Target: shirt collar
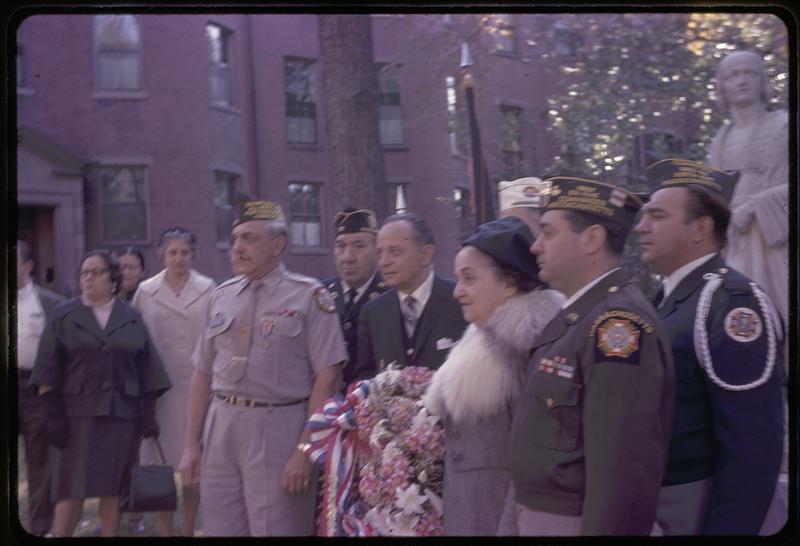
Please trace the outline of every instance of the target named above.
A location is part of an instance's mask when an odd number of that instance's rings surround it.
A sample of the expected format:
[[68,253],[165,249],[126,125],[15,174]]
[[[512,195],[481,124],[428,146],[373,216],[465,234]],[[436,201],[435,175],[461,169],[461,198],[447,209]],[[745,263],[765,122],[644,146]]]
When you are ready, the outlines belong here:
[[415,298],[419,309],[423,309],[431,295],[434,276],[434,272],[432,267],[427,278],[413,293],[409,294],[399,290],[397,291],[401,304],[407,295],[411,295]]
[[608,276],[615,271],[621,268],[620,267],[616,267],[597,277],[585,285],[570,297],[562,304],[561,308],[564,309],[566,308],[576,301],[593,287],[603,280],[604,278]]
[[710,253],[685,264],[676,270],[670,275],[665,278],[663,282],[663,296],[661,302],[665,301],[670,294],[686,276],[712,258],[713,258],[716,252]]
[[237,291],[237,295],[254,281],[260,281],[264,287],[268,287],[275,284],[283,275],[286,271],[286,268],[283,262],[279,262],[273,270],[261,277],[252,281],[248,277],[244,276],[240,282],[241,282],[239,289]]
[[28,283],[18,290],[18,299],[23,300],[21,299],[26,299],[34,295],[35,290],[32,281],[28,281]]
[[[367,289],[372,283],[377,272],[373,272],[369,279],[358,288],[356,290],[356,295],[354,301],[358,300],[364,294]],[[352,288],[347,282],[340,278],[340,282],[342,286],[342,293],[346,294],[349,289]]]

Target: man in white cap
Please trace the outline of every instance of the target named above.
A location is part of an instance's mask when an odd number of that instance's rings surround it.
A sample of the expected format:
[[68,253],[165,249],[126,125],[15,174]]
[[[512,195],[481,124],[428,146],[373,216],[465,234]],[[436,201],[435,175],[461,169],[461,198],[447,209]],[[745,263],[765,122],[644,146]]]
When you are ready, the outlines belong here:
[[510,181],[499,181],[498,186],[500,217],[514,216],[524,221],[536,238],[539,233],[539,223],[541,215],[543,182],[539,177],[525,177]]

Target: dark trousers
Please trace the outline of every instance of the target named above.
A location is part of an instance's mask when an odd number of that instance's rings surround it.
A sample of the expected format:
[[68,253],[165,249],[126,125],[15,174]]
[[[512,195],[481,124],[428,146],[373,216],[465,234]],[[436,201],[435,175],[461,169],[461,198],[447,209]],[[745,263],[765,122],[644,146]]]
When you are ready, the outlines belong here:
[[30,373],[19,369],[18,378],[19,406],[19,427],[24,439],[28,484],[28,496],[31,533],[37,536],[43,536],[50,531],[53,517],[53,504],[50,500],[50,483],[48,457],[49,444],[46,435],[47,416],[45,408],[38,396],[32,392],[28,385]]

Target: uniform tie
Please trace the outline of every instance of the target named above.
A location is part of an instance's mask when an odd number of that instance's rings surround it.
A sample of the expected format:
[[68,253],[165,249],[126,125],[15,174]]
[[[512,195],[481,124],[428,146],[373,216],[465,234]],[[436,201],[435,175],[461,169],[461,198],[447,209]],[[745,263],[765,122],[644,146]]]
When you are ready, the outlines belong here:
[[417,300],[411,295],[404,297],[402,314],[404,319],[404,323],[409,339],[413,337],[418,317]]
[[357,292],[355,288],[351,288],[346,291],[345,296],[346,296],[345,301],[345,308],[346,314],[350,312],[354,304],[356,298]]
[[258,298],[258,292],[263,285],[262,281],[252,281],[245,290],[248,292],[246,302],[240,312],[236,317],[235,327],[237,328],[234,352],[234,356],[246,359],[249,354],[251,342],[255,310]]

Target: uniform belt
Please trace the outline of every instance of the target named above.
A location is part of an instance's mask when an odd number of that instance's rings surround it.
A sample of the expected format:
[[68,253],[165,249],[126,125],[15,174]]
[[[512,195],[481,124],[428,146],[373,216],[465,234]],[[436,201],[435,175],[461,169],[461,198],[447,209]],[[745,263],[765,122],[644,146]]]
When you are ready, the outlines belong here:
[[290,402],[275,403],[273,402],[259,401],[241,396],[236,393],[225,394],[217,392],[213,393],[215,397],[229,404],[233,405],[251,407],[274,407],[289,406],[299,404],[308,400],[308,398],[306,398]]

